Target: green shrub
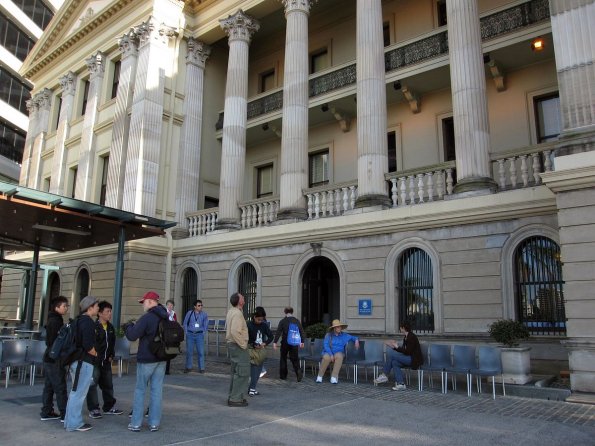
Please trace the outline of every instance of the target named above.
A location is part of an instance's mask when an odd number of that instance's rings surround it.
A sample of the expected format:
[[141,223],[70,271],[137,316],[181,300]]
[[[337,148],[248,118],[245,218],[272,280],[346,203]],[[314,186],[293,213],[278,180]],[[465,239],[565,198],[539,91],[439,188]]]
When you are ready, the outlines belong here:
[[489,333],[495,341],[504,345],[507,347],[513,347],[518,346],[520,341],[527,339],[530,335],[526,326],[520,322],[509,319],[507,320],[499,320],[489,325]]
[[323,339],[328,331],[328,326],[323,323],[316,323],[306,327],[305,330],[306,336],[311,339]]

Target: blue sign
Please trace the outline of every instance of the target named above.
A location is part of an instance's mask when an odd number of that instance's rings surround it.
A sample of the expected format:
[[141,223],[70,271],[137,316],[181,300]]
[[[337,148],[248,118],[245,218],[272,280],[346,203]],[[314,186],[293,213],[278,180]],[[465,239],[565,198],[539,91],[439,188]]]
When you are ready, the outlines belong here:
[[359,311],[359,315],[362,316],[371,316],[372,312],[372,300],[370,299],[359,299],[358,309]]

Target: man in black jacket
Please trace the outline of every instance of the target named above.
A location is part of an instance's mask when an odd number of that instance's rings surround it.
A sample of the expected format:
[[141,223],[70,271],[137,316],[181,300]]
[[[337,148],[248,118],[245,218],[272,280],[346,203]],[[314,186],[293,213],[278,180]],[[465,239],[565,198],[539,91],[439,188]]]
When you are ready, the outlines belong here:
[[[301,324],[299,320],[293,316],[293,307],[286,307],[284,311],[286,317],[279,322],[273,343],[273,346],[276,351],[278,339],[281,338],[280,367],[280,379],[285,380],[288,374],[287,359],[288,354],[294,368],[298,382],[302,381],[303,374],[299,364],[299,352],[298,348],[303,348],[305,335]],[[290,324],[295,324],[299,331],[301,340],[300,345],[291,345],[288,341],[288,336]]]
[[[55,360],[49,357],[49,352],[63,325],[63,316],[67,313],[69,307],[67,298],[63,296],[59,296],[51,300],[46,327],[46,350],[44,354],[44,370],[45,380],[42,398],[42,407],[40,416],[42,421],[60,419],[64,419],[66,408],[67,399],[66,384],[66,372],[59,360]],[[56,393],[56,401],[60,414],[56,413],[53,408],[53,397]]]
[[113,394],[112,367],[112,360],[114,356],[116,337],[115,329],[111,323],[112,313],[112,305],[106,300],[99,302],[98,320],[95,323],[95,348],[97,352],[97,360],[95,364],[93,375],[93,381],[89,388],[86,400],[90,418],[96,419],[102,417],[99,405],[97,386],[101,388],[103,400],[103,413],[111,415],[121,415],[123,411],[115,407],[116,400]]

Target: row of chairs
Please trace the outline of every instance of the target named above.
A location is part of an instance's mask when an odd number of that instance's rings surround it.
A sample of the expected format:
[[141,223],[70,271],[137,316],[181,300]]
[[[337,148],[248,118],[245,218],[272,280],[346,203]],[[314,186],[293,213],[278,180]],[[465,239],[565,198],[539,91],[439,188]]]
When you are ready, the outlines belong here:
[[17,371],[19,380],[23,384],[27,376],[27,369],[29,372],[29,384],[34,386],[37,367],[43,367],[43,358],[46,348],[45,341],[22,339],[16,339],[14,340],[5,340],[0,343],[0,367],[5,373],[5,388],[8,387],[9,380],[13,371]]
[[[210,346],[214,345],[216,349],[216,356],[219,357],[220,339],[220,333],[226,333],[226,319],[208,319],[208,328],[206,336],[206,344],[207,350],[206,349],[207,354]],[[213,335],[215,339],[215,343],[211,344],[210,339],[211,335]]]
[[[453,389],[456,389],[456,374],[465,374],[467,385],[467,394],[471,397],[472,387],[472,377],[476,377],[477,392],[481,394],[481,378],[486,377],[492,377],[493,398],[495,398],[495,376],[502,376],[502,369],[499,348],[487,346],[433,344],[421,343],[422,354],[424,358],[424,365],[417,369],[418,379],[418,390],[423,391],[424,372],[428,372],[429,385],[433,385],[433,373],[441,373],[441,392],[446,394],[448,385],[448,375],[451,374],[452,384]],[[353,370],[353,381],[356,385],[358,381],[358,369],[363,367],[367,381],[367,370],[371,367],[375,379],[385,360],[385,346],[382,340],[361,340],[359,349],[355,349],[353,343],[348,344],[343,364],[346,368],[347,377],[349,378],[349,371]],[[309,363],[314,374],[314,368],[320,366],[324,340],[316,339],[300,351],[299,358],[303,370]],[[411,368],[406,369],[409,384]],[[503,394],[505,395],[505,389],[504,380],[502,379]]]

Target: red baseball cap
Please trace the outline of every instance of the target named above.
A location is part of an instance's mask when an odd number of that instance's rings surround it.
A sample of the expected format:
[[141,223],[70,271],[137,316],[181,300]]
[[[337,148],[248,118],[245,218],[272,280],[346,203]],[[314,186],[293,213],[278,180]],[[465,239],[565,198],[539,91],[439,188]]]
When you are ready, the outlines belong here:
[[146,293],[145,294],[141,300],[139,300],[139,303],[142,303],[146,300],[152,300],[159,301],[160,297],[157,293],[153,291],[150,291]]

